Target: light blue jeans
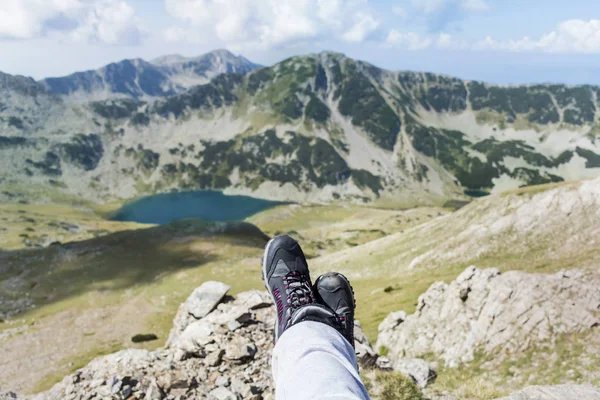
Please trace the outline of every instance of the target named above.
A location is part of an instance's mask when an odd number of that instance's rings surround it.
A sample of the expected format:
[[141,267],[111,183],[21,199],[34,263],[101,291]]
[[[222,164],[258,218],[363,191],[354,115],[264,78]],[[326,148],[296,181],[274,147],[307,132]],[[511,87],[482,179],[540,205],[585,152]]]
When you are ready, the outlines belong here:
[[278,341],[274,349],[272,357],[272,366],[277,400],[292,400],[345,399],[368,400],[369,396],[360,378],[354,349],[340,333],[330,326],[316,322],[309,321],[299,323],[285,331]]

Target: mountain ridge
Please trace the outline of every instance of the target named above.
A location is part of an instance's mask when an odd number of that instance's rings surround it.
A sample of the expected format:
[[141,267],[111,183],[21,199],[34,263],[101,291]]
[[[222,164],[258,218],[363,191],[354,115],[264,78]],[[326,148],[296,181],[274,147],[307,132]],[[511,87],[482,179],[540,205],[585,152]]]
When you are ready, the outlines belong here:
[[146,61],[140,58],[126,59],[108,64],[95,70],[88,70],[74,73],[61,77],[50,77],[38,81],[50,92],[71,101],[78,102],[84,102],[92,100],[105,100],[115,97],[142,99],[146,100],[180,93],[196,85],[207,83],[212,78],[221,73],[237,72],[246,73],[260,66],[241,56],[236,56],[226,50],[217,50],[195,57],[167,56],[150,61]]
[[[26,165],[15,159],[4,179],[21,183],[24,175],[41,184],[60,161],[60,175],[67,192],[108,200],[177,189],[216,189],[278,200],[329,202],[339,200],[399,205],[440,204],[451,198],[462,198],[462,191],[500,191],[516,187],[600,176],[600,108],[598,101],[599,86],[541,85],[506,87],[427,73],[385,71],[365,62],[353,60],[338,53],[323,53],[292,57],[270,67],[260,68],[247,73],[226,73],[178,94],[141,100],[132,95],[74,105],[57,100],[46,113],[29,98],[20,98],[29,107],[6,105],[0,117],[21,119],[20,127],[2,125],[2,135],[9,144],[17,136],[27,136],[31,143],[44,139],[54,143],[44,148]],[[79,158],[72,152],[91,152]],[[20,144],[5,145],[18,151]]]

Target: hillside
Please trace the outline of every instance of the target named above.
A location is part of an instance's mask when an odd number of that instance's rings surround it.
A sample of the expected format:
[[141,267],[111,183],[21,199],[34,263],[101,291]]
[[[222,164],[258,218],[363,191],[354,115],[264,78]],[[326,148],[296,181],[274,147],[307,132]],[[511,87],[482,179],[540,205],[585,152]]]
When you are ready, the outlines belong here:
[[[1,181],[7,189],[2,196],[37,198],[30,191],[40,187],[97,201],[108,201],[175,189],[215,189],[277,200],[324,202],[340,200],[398,206],[421,204],[443,204],[446,200],[461,198],[466,193],[497,192],[522,186],[599,176],[600,168],[598,87],[585,86],[543,85],[505,87],[426,73],[386,71],[332,52],[290,58],[271,67],[257,69],[245,75],[236,73],[221,74],[208,83],[168,97],[172,89],[161,89],[150,99],[151,90],[129,85],[127,75],[115,75],[114,84],[124,84],[128,89],[109,89],[107,100],[73,104],[63,98],[61,90],[47,91],[43,85],[21,77],[3,75],[0,131]],[[156,68],[182,69],[189,62],[174,56],[153,61]]]
[[[1,217],[8,221],[8,238],[29,234],[29,239],[62,236],[63,243],[40,249],[0,252],[0,303],[3,312],[0,327],[0,362],[15,391],[28,392],[48,388],[63,376],[100,355],[131,346],[130,339],[134,334],[152,332],[160,339],[138,347],[153,349],[164,344],[176,307],[194,287],[208,280],[221,280],[232,286],[232,294],[262,287],[259,259],[266,237],[250,225],[242,225],[243,230],[222,230],[227,225],[186,221],[162,227],[121,226],[123,232],[109,233],[119,229],[115,222],[101,222],[86,213],[31,205],[5,206]],[[313,276],[333,269],[345,273],[352,281],[357,297],[357,317],[372,343],[377,339],[379,325],[393,311],[415,312],[419,297],[438,281],[452,282],[470,265],[502,272],[514,270],[538,274],[553,274],[564,269],[580,271],[555,275],[575,278],[576,287],[587,273],[594,272],[600,260],[595,240],[599,233],[600,179],[539,186],[481,198],[455,212],[434,208],[419,208],[402,211],[365,208],[354,206],[317,206],[283,205],[253,216],[250,221],[269,235],[288,233],[298,238],[306,249]],[[532,382],[544,384],[575,382],[559,364],[535,376],[526,359],[534,359],[538,366],[551,360],[581,360],[587,335],[556,336],[562,341],[557,355],[546,347],[532,347],[525,356],[497,357],[476,352],[474,361],[455,369],[447,368],[428,351],[419,354],[438,364],[440,377],[436,386],[443,390],[462,390],[479,386],[483,367],[491,393],[504,393]],[[524,284],[519,296],[529,294],[528,285],[542,278],[505,274]],[[80,228],[75,232],[63,232],[61,219]],[[118,321],[119,329],[106,330],[106,317]],[[94,225],[104,230],[98,237],[71,243],[67,241],[95,236]],[[483,298],[473,286],[471,300]],[[14,363],[13,359],[24,359],[27,363]],[[597,342],[588,340],[588,349]],[[589,291],[572,289],[583,295]]]

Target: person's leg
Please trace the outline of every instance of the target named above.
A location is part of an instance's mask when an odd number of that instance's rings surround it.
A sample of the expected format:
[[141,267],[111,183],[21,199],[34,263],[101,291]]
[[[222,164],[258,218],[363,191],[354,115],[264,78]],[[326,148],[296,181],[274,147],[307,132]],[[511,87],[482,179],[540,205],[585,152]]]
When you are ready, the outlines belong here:
[[276,396],[277,400],[324,399],[370,399],[359,375],[354,349],[346,339],[334,328],[322,323],[310,321],[306,321],[290,327],[279,339],[274,349],[272,362],[273,372],[276,388]]
[[[340,291],[335,290],[325,296],[336,306],[318,303],[311,281],[308,266],[303,252],[299,244],[289,236],[283,235],[271,239],[265,248],[262,261],[262,273],[265,284],[277,309],[274,334],[276,343],[273,358],[273,366],[277,399],[368,399],[368,395],[360,379],[353,347],[340,332],[344,332],[344,327],[340,322],[342,318],[336,312],[338,305],[345,305],[338,310],[344,312],[349,307],[353,309],[354,301],[350,286]],[[340,303],[334,298],[341,295],[345,301]],[[330,283],[319,286],[325,289],[330,288]]]

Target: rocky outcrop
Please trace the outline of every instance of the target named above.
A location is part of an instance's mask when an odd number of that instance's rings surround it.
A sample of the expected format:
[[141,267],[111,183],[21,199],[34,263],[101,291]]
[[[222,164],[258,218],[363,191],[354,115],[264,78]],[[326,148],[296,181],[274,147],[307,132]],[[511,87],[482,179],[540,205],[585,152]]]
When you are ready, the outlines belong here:
[[[208,399],[213,400],[272,399],[274,395],[270,361],[273,344],[272,337],[275,310],[268,293],[260,291],[249,291],[233,297],[227,295],[229,286],[219,282],[206,282],[194,291],[180,307],[175,318],[168,345],[155,351],[130,349],[94,359],[87,366],[68,376],[48,391],[34,396],[22,397],[12,392],[0,393],[0,399],[61,400],[80,400],[97,398],[162,400],[167,399]],[[391,337],[410,338],[419,350],[428,342],[430,346],[448,344],[452,355],[465,348],[460,341],[474,338],[486,342],[474,333],[495,332],[500,335],[508,327],[506,322],[483,329],[488,318],[501,321],[508,315],[518,316],[523,323],[511,333],[516,337],[512,348],[519,349],[520,331],[542,311],[546,317],[527,330],[527,334],[540,338],[549,329],[571,331],[595,326],[594,308],[599,306],[598,293],[587,286],[597,284],[593,276],[580,272],[535,276],[520,273],[500,275],[496,270],[480,270],[470,267],[451,285],[435,284],[419,301],[418,313],[408,316],[402,312],[391,313],[381,325],[379,345],[387,345],[394,361],[377,355],[357,320],[355,324],[355,343],[357,358],[363,368],[393,369],[411,378],[421,389],[435,380],[437,374],[425,360],[395,356],[408,351],[399,347],[400,341],[391,342]],[[529,387],[503,400],[571,399],[600,399],[600,391],[590,386],[561,385]],[[476,308],[468,302],[480,304],[477,321],[454,310]],[[423,341],[409,335],[419,322],[430,328],[430,335],[419,331]],[[536,300],[531,304],[524,295],[525,287]],[[506,287],[510,287],[513,294],[507,294]],[[550,309],[544,308],[544,303],[549,303]],[[455,342],[440,342],[444,338]],[[456,306],[456,298],[463,306]],[[504,293],[503,298],[495,292]],[[439,331],[433,331],[434,324]]]
[[594,387],[585,385],[557,385],[555,386],[535,386],[529,387],[514,393],[507,397],[497,400],[570,400],[575,399],[596,400],[600,400],[600,390]]
[[[271,352],[273,345],[272,329],[275,316],[275,310],[269,295],[262,291],[252,291],[241,293],[234,298],[226,295],[230,286],[219,282],[205,282],[192,293],[180,307],[173,321],[173,325],[166,347],[153,351],[130,349],[94,359],[85,367],[66,377],[49,391],[28,398],[35,400],[79,400],[97,398],[126,399],[205,399],[218,400],[241,399],[266,399],[274,397],[270,365]],[[357,356],[361,365],[384,368],[390,363],[386,358],[377,356],[357,321],[356,338]],[[0,394],[0,399],[22,398],[13,393]]]
[[432,354],[443,359],[447,366],[454,367],[473,360],[476,351],[482,351],[488,354],[495,352],[516,352],[525,350],[533,343],[553,341],[561,334],[583,332],[598,327],[600,322],[600,274],[573,270],[550,274],[532,274],[514,271],[501,273],[496,269],[483,270],[470,266],[456,280],[449,284],[441,282],[435,283],[419,298],[416,313],[407,316],[404,312],[391,313],[381,324],[376,348],[386,346],[397,370],[403,359]]
[[209,281],[204,283],[199,287],[195,289],[185,302],[181,304],[174,321],[174,326],[170,333],[169,337],[167,341],[167,346],[177,339],[182,332],[187,328],[189,324],[195,320],[203,318],[211,312],[220,302],[230,289],[230,286],[220,282]]
[[206,282],[194,291],[180,307],[175,319],[168,346],[151,352],[138,349],[125,350],[106,356],[97,358],[74,374],[66,377],[49,391],[30,398],[38,400],[108,398],[115,399],[218,399],[256,399],[272,397],[270,358],[272,346],[272,330],[275,314],[268,293],[257,291],[242,293],[235,298],[225,296],[230,287],[220,282]]

